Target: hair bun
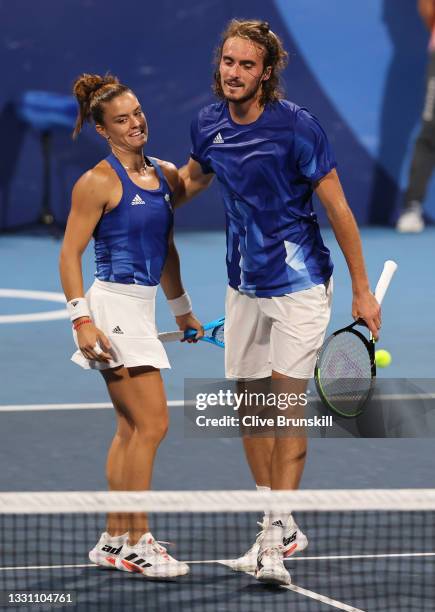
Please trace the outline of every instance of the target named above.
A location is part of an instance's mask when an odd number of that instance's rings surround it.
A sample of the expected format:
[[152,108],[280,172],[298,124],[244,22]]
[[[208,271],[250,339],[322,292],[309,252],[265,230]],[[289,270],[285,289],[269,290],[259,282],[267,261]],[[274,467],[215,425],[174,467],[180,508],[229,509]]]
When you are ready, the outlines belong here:
[[81,104],[82,103],[88,102],[95,92],[108,84],[118,84],[119,80],[112,75],[108,74],[103,77],[96,74],[87,74],[85,73],[76,79],[73,86],[73,93]]

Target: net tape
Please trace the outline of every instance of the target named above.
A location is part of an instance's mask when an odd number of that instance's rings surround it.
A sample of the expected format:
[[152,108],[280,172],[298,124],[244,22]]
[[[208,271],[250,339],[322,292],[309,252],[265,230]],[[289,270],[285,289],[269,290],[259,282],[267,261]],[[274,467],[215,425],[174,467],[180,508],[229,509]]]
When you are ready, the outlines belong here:
[[356,489],[354,490],[313,490],[260,492],[243,490],[219,491],[194,491],[94,492],[85,491],[79,492],[10,492],[0,493],[0,514],[33,514],[125,512],[154,512],[177,513],[184,512],[203,513],[236,512],[289,511],[337,512],[344,511],[435,511],[435,489]]

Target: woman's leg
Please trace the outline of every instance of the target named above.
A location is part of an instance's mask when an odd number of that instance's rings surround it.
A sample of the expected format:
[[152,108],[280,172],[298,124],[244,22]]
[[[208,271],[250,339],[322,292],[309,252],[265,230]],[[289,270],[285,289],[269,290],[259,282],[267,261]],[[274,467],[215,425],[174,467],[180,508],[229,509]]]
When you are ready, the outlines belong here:
[[[166,398],[160,371],[150,367],[138,367],[102,371],[110,396],[117,412],[118,426],[108,454],[107,467],[107,475],[110,488],[118,490],[146,490],[150,488],[154,461],[157,449],[168,428],[168,416]],[[109,514],[108,519],[108,532],[112,535],[118,535],[128,530],[130,543],[134,544],[148,529],[147,516],[143,513],[132,515]]]

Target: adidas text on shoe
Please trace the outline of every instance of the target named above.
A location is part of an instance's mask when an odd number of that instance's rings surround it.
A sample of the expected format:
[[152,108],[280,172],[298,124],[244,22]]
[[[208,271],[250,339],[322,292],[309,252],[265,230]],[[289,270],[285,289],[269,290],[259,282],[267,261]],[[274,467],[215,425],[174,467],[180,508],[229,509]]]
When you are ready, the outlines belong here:
[[116,569],[116,560],[120,555],[124,545],[127,541],[127,533],[120,536],[112,537],[106,532],[101,535],[100,539],[93,549],[89,553],[89,558],[91,562],[101,567],[109,569]]

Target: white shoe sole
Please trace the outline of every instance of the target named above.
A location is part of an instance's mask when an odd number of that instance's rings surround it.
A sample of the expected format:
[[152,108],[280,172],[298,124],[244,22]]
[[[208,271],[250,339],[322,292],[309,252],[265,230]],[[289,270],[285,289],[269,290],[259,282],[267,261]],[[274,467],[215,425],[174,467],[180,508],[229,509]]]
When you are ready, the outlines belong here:
[[[247,572],[254,572],[256,568],[257,564],[256,556],[251,562],[241,562],[237,563],[237,559],[229,565],[234,571]],[[284,561],[294,555],[299,553],[306,549],[308,545],[308,540],[306,536],[302,536],[296,543],[296,547],[290,547],[289,551],[283,553]]]
[[117,559],[116,564],[116,569],[130,573],[137,573],[141,574],[144,578],[152,580],[171,580],[171,579],[186,575],[189,573],[190,569],[188,566],[184,567],[171,568],[171,569],[166,571],[161,574],[149,573],[146,568],[143,568],[129,561],[122,559]]
[[277,574],[270,570],[268,571],[263,571],[260,573],[256,574],[256,577],[259,582],[275,585],[281,586],[282,585],[291,585],[291,577],[287,574],[288,575],[281,574]]
[[90,561],[96,565],[101,568],[114,570],[116,567],[116,560],[117,558],[113,555],[109,555],[100,553],[96,551],[90,551],[88,556],[89,556]]

